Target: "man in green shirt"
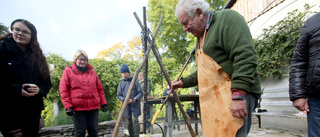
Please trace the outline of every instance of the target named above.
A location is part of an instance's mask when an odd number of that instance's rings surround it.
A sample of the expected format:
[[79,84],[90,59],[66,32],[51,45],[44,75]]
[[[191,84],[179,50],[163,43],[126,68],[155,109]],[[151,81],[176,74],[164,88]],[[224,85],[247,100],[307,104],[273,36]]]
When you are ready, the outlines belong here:
[[[239,119],[243,119],[244,123],[242,127],[237,131],[236,136],[239,137],[246,137],[249,132],[251,125],[251,115],[257,103],[257,100],[262,93],[257,68],[257,57],[253,45],[252,37],[249,29],[244,19],[240,14],[233,10],[211,11],[208,3],[202,0],[180,0],[176,7],[176,14],[180,23],[183,27],[184,31],[192,33],[196,37],[198,38],[197,48],[197,56],[202,54],[223,69],[218,69],[219,73],[221,71],[227,74],[226,79],[230,79],[231,85],[228,92],[231,94],[230,102],[230,112],[232,116]],[[204,64],[199,64],[197,59],[198,66],[198,71],[191,74],[191,75],[180,80],[173,80],[172,87],[175,92],[179,88],[186,88],[198,85],[199,83],[199,91],[200,97],[205,91],[210,93],[210,89],[213,95],[215,89],[210,87],[216,83],[214,75],[212,80],[207,83],[207,79],[203,79],[202,76],[206,74],[210,76],[213,73],[206,73],[211,70],[204,68],[199,70],[199,66]],[[203,75],[199,77],[199,72]]]

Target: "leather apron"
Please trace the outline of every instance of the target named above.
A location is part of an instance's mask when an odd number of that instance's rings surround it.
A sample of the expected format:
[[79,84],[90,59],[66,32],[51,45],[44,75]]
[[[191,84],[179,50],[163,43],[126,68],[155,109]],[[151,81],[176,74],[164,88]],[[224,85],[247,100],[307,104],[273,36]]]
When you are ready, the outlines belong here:
[[196,55],[196,59],[198,67],[198,78],[199,94],[199,98],[201,113],[201,117],[203,132],[203,137],[235,137],[237,132],[244,123],[243,119],[236,118],[232,116],[230,108],[231,100],[231,80],[228,74],[224,72],[221,66],[217,63],[210,57],[203,52],[202,48],[197,51]]

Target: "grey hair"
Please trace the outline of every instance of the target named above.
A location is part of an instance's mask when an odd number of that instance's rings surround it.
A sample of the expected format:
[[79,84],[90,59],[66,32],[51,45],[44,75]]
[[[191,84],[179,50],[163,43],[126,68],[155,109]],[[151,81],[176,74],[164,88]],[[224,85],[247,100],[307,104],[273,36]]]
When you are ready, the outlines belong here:
[[84,50],[79,50],[81,49],[77,50],[75,54],[74,55],[74,61],[76,61],[80,55],[84,55],[88,61],[88,56]]
[[199,8],[200,8],[205,15],[208,15],[210,11],[210,7],[209,3],[205,2],[207,1],[201,0],[180,0],[176,6],[176,9],[175,14],[178,18],[178,13],[180,8],[182,7],[185,12],[187,13],[189,17],[194,17],[195,15],[196,9]]

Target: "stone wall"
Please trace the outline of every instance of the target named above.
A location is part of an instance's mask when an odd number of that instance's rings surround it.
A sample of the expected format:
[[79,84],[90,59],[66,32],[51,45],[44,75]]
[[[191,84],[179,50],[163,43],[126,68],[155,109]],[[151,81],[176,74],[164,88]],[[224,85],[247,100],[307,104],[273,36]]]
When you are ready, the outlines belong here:
[[[69,137],[73,137],[74,135],[74,126],[72,125],[64,125],[62,126],[50,127],[42,128],[39,132],[39,136],[42,137],[62,137],[60,136]],[[115,126],[116,120],[111,120],[113,121],[107,121],[99,123],[98,128],[98,136],[101,137],[111,137]],[[119,128],[118,137],[123,137],[124,135],[124,130],[123,123],[121,123]]]

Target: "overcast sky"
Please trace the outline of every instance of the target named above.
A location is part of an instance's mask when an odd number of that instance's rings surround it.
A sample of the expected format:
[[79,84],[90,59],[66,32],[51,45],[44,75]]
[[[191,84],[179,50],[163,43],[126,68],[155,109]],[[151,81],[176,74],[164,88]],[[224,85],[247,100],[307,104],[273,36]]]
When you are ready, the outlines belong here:
[[71,61],[76,50],[81,49],[85,50],[90,58],[94,58],[100,50],[109,48],[115,44],[121,42],[125,44],[134,38],[134,36],[140,35],[141,30],[133,14],[135,11],[142,22],[143,20],[143,7],[147,7],[147,0],[1,0],[0,9],[0,22],[7,26],[10,26],[11,22],[16,19],[21,18],[28,20],[36,26],[38,33],[38,39],[44,54],[49,52],[61,55],[64,58]]

